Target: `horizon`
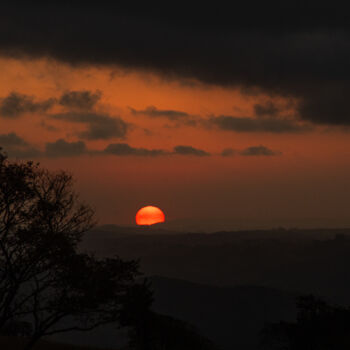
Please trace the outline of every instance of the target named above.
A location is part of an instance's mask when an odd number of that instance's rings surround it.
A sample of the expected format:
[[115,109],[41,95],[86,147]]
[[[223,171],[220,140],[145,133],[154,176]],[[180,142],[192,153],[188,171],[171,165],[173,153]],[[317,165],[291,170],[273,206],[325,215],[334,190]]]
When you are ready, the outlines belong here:
[[136,231],[150,232],[152,235],[152,232],[163,231],[175,234],[212,234],[226,232],[226,233],[245,232],[249,233],[250,232],[260,231],[265,232],[275,232],[279,231],[284,232],[311,231],[345,231],[350,230],[350,225],[346,226],[334,226],[330,225],[328,226],[324,225],[320,226],[315,225],[295,226],[288,226],[278,225],[274,226],[252,225],[232,225],[222,224],[222,226],[216,225],[218,224],[209,225],[205,223],[193,223],[190,225],[182,225],[180,219],[179,221],[175,220],[174,222],[164,222],[148,225],[147,224],[143,225],[134,224],[128,225],[120,225],[112,223],[102,224],[98,224],[91,229],[91,231],[98,230],[102,228],[111,229],[115,228],[118,229],[135,229]]

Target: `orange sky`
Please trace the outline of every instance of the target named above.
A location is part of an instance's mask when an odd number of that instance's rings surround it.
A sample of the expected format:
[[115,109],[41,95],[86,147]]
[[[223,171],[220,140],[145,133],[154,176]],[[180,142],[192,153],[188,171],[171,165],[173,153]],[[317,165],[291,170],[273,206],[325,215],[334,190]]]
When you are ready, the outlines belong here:
[[[122,156],[95,154],[51,158],[45,155],[38,157],[42,165],[51,169],[64,169],[73,173],[80,195],[94,207],[100,223],[133,224],[135,213],[142,205],[155,205],[163,209],[167,220],[181,221],[185,219],[201,228],[207,220],[218,222],[217,227],[265,227],[282,225],[289,226],[345,226],[350,224],[349,213],[350,188],[347,175],[350,169],[350,143],[347,131],[325,127],[316,127],[302,133],[241,132],[229,131],[205,126],[205,120],[222,115],[255,118],[254,105],[272,102],[284,109],[285,117],[295,119],[294,101],[260,94],[246,95],[237,90],[200,84],[194,81],[166,81],[156,76],[144,73],[127,72],[113,68],[78,68],[47,60],[19,60],[0,58],[0,98],[4,99],[12,92],[32,96],[34,101],[42,101],[51,98],[58,98],[67,91],[100,91],[102,97],[94,107],[94,111],[114,118],[118,116],[131,125],[125,138],[83,140],[89,150],[101,151],[110,143],[126,143],[135,148],[161,149],[171,153],[175,146],[184,145],[208,152],[212,156],[178,155],[171,154],[154,157],[148,156]],[[51,114],[62,113],[62,106],[54,105],[50,110],[43,112],[27,112],[16,118],[1,118],[1,135],[13,132],[35,148],[43,152],[47,143],[62,139],[69,143],[81,140],[77,133],[85,130],[86,124],[52,119]],[[197,126],[180,125],[163,117],[154,118],[145,115],[132,113],[130,109],[143,110],[152,105],[158,110],[184,111],[197,121]],[[249,147],[261,145],[277,153],[269,156],[244,156],[241,152]],[[219,153],[227,147],[236,150],[236,155],[224,157]],[[47,126],[56,128],[49,132]]]

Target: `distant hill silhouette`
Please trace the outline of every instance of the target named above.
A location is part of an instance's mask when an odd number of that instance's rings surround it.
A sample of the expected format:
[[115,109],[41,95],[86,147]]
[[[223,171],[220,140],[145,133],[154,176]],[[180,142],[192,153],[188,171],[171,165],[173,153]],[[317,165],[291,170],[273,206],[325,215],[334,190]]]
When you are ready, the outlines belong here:
[[240,230],[230,231],[221,230],[208,232],[205,230],[199,231],[194,228],[193,230],[178,230],[167,222],[147,226],[147,225],[138,226],[140,225],[127,226],[108,224],[97,226],[87,233],[87,237],[92,236],[108,234],[109,233],[115,236],[140,235],[153,235],[164,234],[181,236],[194,235],[199,238],[206,237],[224,238],[231,241],[233,239],[267,239],[265,238],[286,239],[288,238],[293,240],[298,239],[328,239],[332,238],[337,234],[341,235],[341,234],[350,236],[350,228],[338,229],[327,228],[307,229],[300,229],[296,228],[286,229],[282,227],[271,229]]
[[193,324],[205,335],[226,349],[252,350],[256,348],[257,334],[265,322],[291,321],[295,314],[295,295],[312,294],[341,305],[350,305],[350,229],[316,229],[312,230],[284,229],[228,232],[219,232],[211,234],[197,233],[179,233],[166,231],[162,234],[152,227],[142,230],[109,227],[108,230],[96,230],[87,236],[80,249],[94,250],[99,255],[107,256],[116,254],[124,258],[140,259],[142,271],[149,276],[164,276],[152,278],[155,292],[155,311],[178,318]]
[[176,234],[179,232],[168,230],[162,227],[163,223],[151,225],[150,226],[146,225],[124,226],[120,226],[111,224],[98,226],[85,234],[85,239],[91,239],[97,235],[106,237],[124,237],[132,235],[157,235],[172,234]]
[[146,235],[143,230],[140,234],[129,234],[126,229],[121,228],[117,231],[96,231],[89,234],[83,243],[82,248],[95,251],[100,255],[113,255],[117,254],[124,258],[141,259],[141,270],[148,275],[157,275],[186,280],[204,284],[222,286],[251,285],[270,287],[305,294],[313,294],[329,298],[334,302],[350,306],[350,280],[348,272],[350,268],[350,229],[300,230],[286,230],[282,229],[259,231],[220,232],[212,234],[189,233],[185,234],[164,234],[154,233],[151,227]]
[[[294,321],[296,313],[295,299],[296,294],[270,288],[250,286],[226,287],[217,287],[198,284],[185,281],[166,278],[158,276],[150,277],[154,292],[154,299],[153,310],[158,313],[170,316],[189,323],[196,327],[199,333],[211,340],[222,349],[256,350],[258,342],[258,335],[266,322],[277,322],[281,320]],[[125,331],[119,331],[113,326],[105,326],[89,332],[71,332],[67,334],[56,335],[53,340],[80,345],[112,348],[114,344],[118,348],[122,348],[125,343]]]
[[250,286],[228,287],[215,287],[197,284],[181,280],[176,280],[157,276],[151,278],[155,294],[154,311],[184,320],[196,326],[201,333],[212,340],[223,349],[253,350],[257,348],[258,342],[258,335],[266,322],[276,322],[280,320],[290,321],[294,320],[296,313],[295,300],[296,294],[281,291],[276,289]]

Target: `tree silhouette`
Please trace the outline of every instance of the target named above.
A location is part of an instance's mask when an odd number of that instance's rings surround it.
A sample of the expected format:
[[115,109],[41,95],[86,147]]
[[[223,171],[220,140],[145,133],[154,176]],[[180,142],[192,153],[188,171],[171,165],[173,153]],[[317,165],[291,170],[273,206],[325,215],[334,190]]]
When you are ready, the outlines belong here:
[[311,295],[299,297],[297,300],[298,313],[296,322],[282,322],[266,325],[263,330],[261,336],[261,349],[282,350],[343,350],[350,348],[350,309],[342,307],[329,305],[328,303]]
[[217,348],[210,340],[199,334],[195,327],[184,321],[165,315],[157,313],[151,310],[153,299],[153,293],[150,285],[147,280],[142,284],[136,285],[128,290],[123,307],[120,320],[122,325],[130,327],[129,337],[130,339],[130,348],[137,350],[216,350]]
[[118,258],[98,259],[91,254],[77,252],[77,246],[85,232],[94,226],[93,211],[90,207],[80,202],[73,188],[73,177],[64,172],[50,172],[31,162],[21,163],[9,161],[4,153],[0,152],[0,333],[31,335],[26,348],[30,349],[42,336],[73,330],[90,330],[100,325],[115,322],[119,319],[122,307],[129,289],[136,284],[135,279],[139,274],[137,261],[124,261]]

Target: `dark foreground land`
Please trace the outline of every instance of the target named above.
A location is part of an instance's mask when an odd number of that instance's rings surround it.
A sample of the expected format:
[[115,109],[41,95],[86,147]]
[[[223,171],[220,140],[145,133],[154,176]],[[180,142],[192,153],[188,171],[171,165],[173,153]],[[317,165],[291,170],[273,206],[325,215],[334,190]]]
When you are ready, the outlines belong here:
[[200,333],[205,335],[222,349],[238,349],[242,350],[257,349],[258,345],[259,334],[265,323],[281,320],[291,321],[295,319],[296,314],[295,299],[295,294],[271,288],[247,286],[231,287],[219,287],[207,286],[184,281],[157,277],[151,278],[155,294],[154,310],[160,313],[184,320],[196,326]]
[[350,229],[288,230],[282,229],[259,231],[221,232],[209,234],[192,233],[184,234],[169,233],[155,230],[139,231],[109,226],[108,230],[101,229],[88,233],[82,248],[95,251],[101,256],[112,256],[116,254],[125,259],[140,259],[142,272],[150,276],[154,275],[216,286],[235,286],[248,285],[274,288],[296,293],[310,293],[326,297],[337,303],[350,304],[350,277],[348,273],[350,266]]
[[[118,255],[125,259],[140,259],[141,269],[150,280],[154,294],[153,310],[158,313],[182,320],[194,325],[200,334],[210,339],[221,349],[258,350],[259,337],[264,325],[281,321],[293,322],[297,318],[296,298],[301,295],[313,294],[338,305],[350,306],[350,277],[348,273],[350,266],[350,230],[287,230],[220,232],[211,234],[191,233],[186,234],[157,229],[122,228],[114,226],[96,228],[87,234],[80,249],[96,252],[100,256],[109,256]],[[125,332],[117,330],[115,326],[106,326],[89,332],[63,334],[39,343],[35,349],[42,350],[68,350],[125,349],[127,343]],[[23,349],[24,339],[2,337],[0,341],[0,349]]]
[[223,349],[231,349],[250,350],[257,349],[260,331],[266,323],[296,320],[296,297],[300,295],[312,294],[339,305],[350,305],[350,233],[349,229],[288,230],[282,229],[259,231],[221,232],[210,234],[193,233],[183,234],[157,229],[153,230],[110,226],[99,228],[87,234],[82,249],[93,250],[102,256],[111,256],[116,254],[123,258],[140,259],[141,269],[151,279],[155,294],[154,311],[192,323],[203,334],[212,340]]
[[[66,344],[55,343],[48,341],[39,341],[37,345],[35,346],[35,350],[101,350],[100,348],[90,347],[83,347]],[[14,337],[8,337],[0,336],[0,349],[9,350],[20,350],[24,347],[26,340],[22,338]],[[109,348],[105,350],[110,350]]]

